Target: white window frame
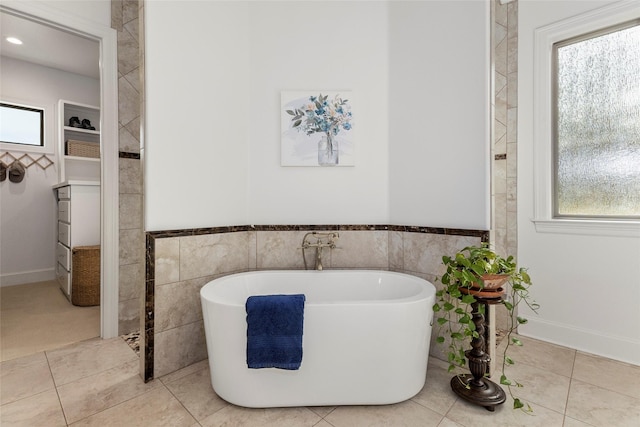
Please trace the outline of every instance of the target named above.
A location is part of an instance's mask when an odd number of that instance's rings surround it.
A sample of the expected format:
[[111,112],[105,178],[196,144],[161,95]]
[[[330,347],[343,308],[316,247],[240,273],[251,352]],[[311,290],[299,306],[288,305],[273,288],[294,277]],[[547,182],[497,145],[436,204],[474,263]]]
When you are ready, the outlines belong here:
[[553,47],[555,43],[640,18],[640,3],[636,0],[626,0],[536,29],[534,37],[534,147],[534,216],[533,221],[538,232],[548,233],[583,234],[631,237],[640,237],[640,221],[632,219],[553,218],[554,177],[553,108]]

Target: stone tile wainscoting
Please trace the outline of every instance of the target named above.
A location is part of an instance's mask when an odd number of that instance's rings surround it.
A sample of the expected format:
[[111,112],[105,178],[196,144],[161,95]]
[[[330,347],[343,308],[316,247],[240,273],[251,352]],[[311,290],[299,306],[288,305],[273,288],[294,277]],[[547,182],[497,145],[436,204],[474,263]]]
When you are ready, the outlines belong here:
[[[301,245],[304,234],[310,231],[338,231],[340,235],[336,248],[326,255],[325,266],[332,269],[373,269],[397,271],[421,277],[433,282],[436,276],[443,274],[442,255],[452,254],[466,246],[488,240],[488,231],[382,225],[335,226],[244,226],[203,229],[147,232],[145,306],[144,316],[141,322],[141,346],[144,380],[148,381],[175,371],[207,358],[207,354],[199,293],[200,288],[213,279],[229,274],[253,270],[304,269]],[[439,350],[432,345],[432,354]],[[312,262],[310,250],[308,262]]]

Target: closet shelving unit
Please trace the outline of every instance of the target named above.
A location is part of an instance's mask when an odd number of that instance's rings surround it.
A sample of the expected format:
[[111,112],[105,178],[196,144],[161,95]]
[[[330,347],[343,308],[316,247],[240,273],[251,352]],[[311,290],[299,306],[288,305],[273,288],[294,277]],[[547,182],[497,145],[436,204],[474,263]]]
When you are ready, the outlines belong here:
[[[100,111],[98,107],[62,100],[60,100],[58,106],[58,159],[59,183],[53,186],[58,206],[58,234],[56,275],[63,292],[68,299],[72,301],[73,287],[73,251],[76,247],[100,245],[100,158],[69,155],[68,140],[77,141],[95,151],[100,152],[101,137],[100,132]],[[77,117],[81,123],[83,119],[88,119],[95,130],[80,128],[69,126],[70,117]]]
[[[97,107],[64,100],[60,100],[58,108],[60,129],[58,141],[59,165],[59,182],[75,180],[100,180],[100,159],[96,158],[68,155],[67,144],[67,140],[75,140],[100,145],[100,109]],[[79,120],[88,119],[95,130],[79,128],[69,126],[69,119],[74,116],[79,118]]]

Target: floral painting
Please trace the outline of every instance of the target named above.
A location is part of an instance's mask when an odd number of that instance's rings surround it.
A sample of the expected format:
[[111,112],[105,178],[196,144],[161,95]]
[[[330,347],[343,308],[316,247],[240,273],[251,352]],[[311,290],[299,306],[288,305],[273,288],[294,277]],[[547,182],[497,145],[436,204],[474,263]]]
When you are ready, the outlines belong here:
[[283,92],[281,100],[281,166],[354,166],[354,126],[352,110],[353,99],[350,92],[322,91],[310,91],[306,92]]

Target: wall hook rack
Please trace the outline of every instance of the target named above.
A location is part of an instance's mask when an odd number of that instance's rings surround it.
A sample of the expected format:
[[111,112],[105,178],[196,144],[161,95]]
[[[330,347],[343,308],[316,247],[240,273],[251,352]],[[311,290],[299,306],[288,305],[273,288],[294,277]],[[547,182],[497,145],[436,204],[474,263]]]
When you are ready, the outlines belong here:
[[5,152],[0,155],[0,160],[8,166],[10,166],[16,161],[20,163],[27,169],[34,165],[44,170],[55,164],[53,160],[50,159],[48,155],[44,154],[37,156],[33,156],[27,153],[24,153],[20,155],[15,155],[9,152]]

